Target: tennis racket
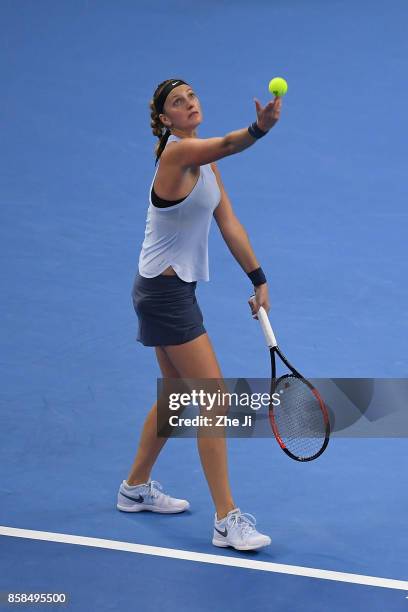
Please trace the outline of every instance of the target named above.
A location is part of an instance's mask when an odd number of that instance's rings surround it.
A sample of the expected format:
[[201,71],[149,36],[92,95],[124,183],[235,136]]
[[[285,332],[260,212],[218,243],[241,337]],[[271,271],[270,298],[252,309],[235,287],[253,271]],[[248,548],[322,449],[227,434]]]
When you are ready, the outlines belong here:
[[[322,454],[328,445],[330,434],[330,423],[327,409],[317,389],[294,368],[282,353],[278,345],[265,308],[261,307],[253,318],[257,316],[270,351],[271,367],[271,388],[270,392],[271,400],[269,407],[269,421],[276,440],[283,451],[292,459],[303,462],[314,460]],[[277,378],[276,373],[276,354],[290,372]],[[254,302],[256,296],[251,296],[250,301]],[[272,401],[272,396],[276,397],[276,401]]]

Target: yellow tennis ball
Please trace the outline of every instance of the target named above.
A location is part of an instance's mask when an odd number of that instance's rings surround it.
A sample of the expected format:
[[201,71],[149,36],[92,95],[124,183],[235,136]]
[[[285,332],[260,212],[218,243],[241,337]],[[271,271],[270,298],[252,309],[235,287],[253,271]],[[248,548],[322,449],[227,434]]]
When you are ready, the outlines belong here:
[[276,95],[274,96],[280,97],[285,95],[288,89],[288,86],[286,80],[280,77],[274,77],[269,83],[269,84],[268,88],[270,93]]

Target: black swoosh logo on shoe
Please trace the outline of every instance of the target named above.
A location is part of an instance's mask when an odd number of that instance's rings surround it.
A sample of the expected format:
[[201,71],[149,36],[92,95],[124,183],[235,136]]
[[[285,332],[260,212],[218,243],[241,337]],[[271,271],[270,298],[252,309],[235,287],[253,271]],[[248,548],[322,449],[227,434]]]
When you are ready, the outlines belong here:
[[222,531],[218,529],[214,526],[214,528],[221,536],[226,537],[228,534],[228,532],[226,528],[224,528],[224,531]]
[[143,496],[139,495],[137,498],[127,495],[121,491],[121,495],[122,495],[128,499],[129,499],[136,502],[137,503],[143,503],[144,501],[144,500]]

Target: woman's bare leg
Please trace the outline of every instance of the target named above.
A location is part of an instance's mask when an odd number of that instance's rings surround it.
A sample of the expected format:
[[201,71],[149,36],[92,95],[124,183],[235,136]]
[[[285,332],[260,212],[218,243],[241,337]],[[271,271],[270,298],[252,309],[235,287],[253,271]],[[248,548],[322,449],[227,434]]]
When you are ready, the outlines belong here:
[[[230,488],[228,475],[226,442],[225,437],[218,435],[217,437],[198,434],[197,438],[198,448],[201,461],[219,519],[223,518],[227,513],[235,507]],[[207,332],[192,341],[180,345],[164,346],[164,350],[171,363],[182,378],[203,379],[209,378],[216,379],[222,379],[222,374]]]
[[[140,439],[138,448],[134,462],[130,470],[127,480],[129,485],[141,484],[148,481],[153,466],[159,454],[167,440],[165,437],[158,437],[157,432],[157,400],[146,417]],[[161,372],[163,378],[178,378],[179,375],[177,371],[172,365],[164,351],[161,347],[156,347],[156,354]]]
[[[184,378],[203,379],[207,378],[222,379],[222,374],[210,341],[208,334],[204,334],[185,344],[162,347],[156,347],[156,353],[163,378]],[[199,455],[219,519],[223,518],[227,513],[235,507],[230,488],[228,474],[226,443],[225,436],[215,437],[198,435],[197,440]],[[157,402],[155,402],[146,419],[141,435],[138,450],[127,480],[128,484],[132,485],[144,483],[149,479],[151,470],[157,458],[167,439],[157,436]]]

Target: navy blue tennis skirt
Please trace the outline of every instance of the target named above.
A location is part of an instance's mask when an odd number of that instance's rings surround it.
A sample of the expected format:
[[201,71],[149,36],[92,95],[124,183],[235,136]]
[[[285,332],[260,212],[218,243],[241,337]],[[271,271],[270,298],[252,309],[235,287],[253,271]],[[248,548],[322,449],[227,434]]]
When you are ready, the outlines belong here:
[[203,316],[195,295],[197,281],[189,282],[184,281],[176,275],[161,275],[151,278],[146,278],[137,273],[132,290],[132,297],[134,308],[138,318],[138,333],[136,339],[146,346],[161,346],[182,344],[206,333],[203,323]]

